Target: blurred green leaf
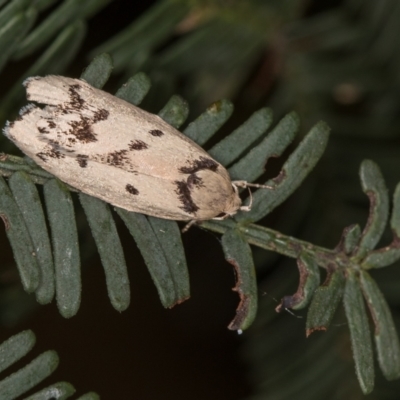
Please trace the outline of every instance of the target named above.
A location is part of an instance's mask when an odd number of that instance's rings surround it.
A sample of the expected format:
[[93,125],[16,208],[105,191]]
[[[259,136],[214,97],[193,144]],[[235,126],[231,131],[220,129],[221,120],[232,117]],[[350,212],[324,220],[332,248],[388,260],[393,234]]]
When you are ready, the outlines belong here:
[[185,121],[187,119],[189,110],[187,102],[179,96],[175,95],[171,97],[171,98],[163,108],[158,114],[163,120],[175,128],[179,128]]
[[1,119],[5,119],[17,105],[23,97],[24,91],[21,82],[28,77],[52,73],[53,74],[61,74],[75,56],[86,33],[86,26],[82,21],[78,21],[70,25],[66,26],[33,64],[23,75],[11,89],[2,98],[0,106],[0,115]]
[[103,87],[109,78],[112,72],[113,66],[112,58],[107,54],[100,54],[99,56],[95,57],[81,75],[80,78],[84,80],[94,87],[100,89]]
[[14,55],[16,60],[31,54],[50,40],[65,26],[72,21],[75,23],[78,19],[83,19],[87,16],[88,12],[93,13],[93,5],[98,11],[111,0],[87,0],[83,3],[79,0],[67,0],[60,3],[60,5],[38,26],[25,38]]
[[143,73],[139,72],[129,79],[127,83],[125,84],[117,91],[116,96],[134,105],[138,106],[142,101],[148,92],[151,86],[151,82],[147,75]]
[[113,58],[116,71],[119,72],[135,62],[135,58],[143,52],[149,52],[163,43],[173,34],[177,23],[186,15],[190,8],[185,2],[177,1],[158,1],[135,21],[122,31],[112,38],[95,49],[92,54],[109,53]]
[[17,14],[25,12],[28,8],[30,6],[31,0],[16,0],[12,1],[8,1],[10,2],[0,11],[0,27],[2,27],[6,26],[8,22],[14,18]]
[[0,70],[2,69],[14,51],[19,44],[21,39],[25,36],[32,26],[36,18],[37,14],[36,10],[34,8],[30,8],[25,11],[17,14],[3,25],[2,26],[0,22]]

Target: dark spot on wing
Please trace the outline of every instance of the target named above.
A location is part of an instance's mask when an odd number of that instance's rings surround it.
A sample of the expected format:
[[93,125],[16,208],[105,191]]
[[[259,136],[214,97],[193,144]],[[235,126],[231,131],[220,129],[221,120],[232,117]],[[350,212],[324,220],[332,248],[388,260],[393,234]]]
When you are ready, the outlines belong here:
[[88,161],[88,157],[87,155],[79,154],[76,157],[76,159],[80,167],[84,168],[87,167]]
[[140,140],[136,140],[134,141],[132,140],[129,144],[128,146],[130,150],[140,150],[147,149],[148,147],[148,145],[144,142]]
[[81,85],[77,84],[72,84],[74,85],[70,85],[68,91],[70,96],[70,100],[69,105],[70,107],[75,109],[78,110],[82,109],[85,103],[84,99],[82,98],[78,92],[81,88]]
[[197,188],[205,186],[203,184],[203,180],[195,174],[190,174],[187,180],[188,187],[189,185],[190,189],[192,186],[196,186]]
[[184,167],[179,168],[179,171],[186,174],[193,174],[201,170],[208,169],[212,171],[217,171],[218,167],[219,166],[217,162],[210,158],[204,157],[202,156],[197,160],[192,161],[190,166]]
[[125,188],[127,192],[128,192],[133,195],[138,195],[139,193],[139,192],[133,185],[129,184],[127,184]]
[[48,134],[49,132],[46,128],[42,127],[39,127],[38,130],[41,134]]
[[65,155],[60,151],[60,147],[59,142],[58,142],[54,140],[49,140],[49,148],[50,149],[46,150],[46,153],[49,157],[54,158],[60,159],[61,158],[65,158]]
[[46,153],[42,152],[40,152],[35,155],[39,158],[44,162],[47,162],[47,157]]
[[107,154],[106,157],[106,162],[109,164],[117,167],[123,165],[124,161],[127,159],[126,155],[128,151],[126,150],[121,150],[119,151],[115,151]]
[[52,129],[56,128],[56,124],[52,119],[48,118],[47,120],[48,124],[48,127]]
[[178,197],[183,206],[179,207],[186,212],[194,214],[199,210],[199,208],[194,202],[191,196],[191,191],[190,187],[188,183],[184,181],[177,181],[173,182],[177,185],[177,189],[175,191],[178,195]]
[[97,141],[96,135],[93,131],[92,127],[93,121],[90,119],[81,115],[80,116],[80,120],[76,121],[70,121],[69,124],[71,126],[72,130],[70,133],[76,137],[76,139],[84,143],[88,143]]
[[164,135],[164,134],[161,130],[155,129],[154,130],[150,130],[149,133],[154,136],[159,137]]
[[52,149],[47,152],[48,156],[52,158],[56,158],[58,159],[65,158],[65,155],[63,153],[56,149]]
[[109,115],[109,111],[108,111],[105,109],[100,109],[94,112],[93,123],[95,123],[99,121],[102,121],[107,119]]
[[47,145],[42,152],[37,153],[36,156],[42,160],[42,161],[47,162],[48,158],[53,158],[60,159],[65,158],[65,155],[60,151],[60,147],[58,142],[54,140],[50,140]]
[[[67,133],[73,135],[76,139],[82,143],[89,143],[97,141],[96,135],[93,129],[94,124],[100,121],[106,120],[110,113],[105,109],[99,109],[93,110],[85,101],[79,92],[82,87],[79,83],[68,86],[69,102],[59,105],[54,109],[54,113],[56,116],[60,114],[64,115],[73,114],[79,118],[68,122],[67,122],[71,128]],[[49,128],[55,128],[56,124],[48,118]],[[82,110],[87,110],[89,113],[82,113]]]

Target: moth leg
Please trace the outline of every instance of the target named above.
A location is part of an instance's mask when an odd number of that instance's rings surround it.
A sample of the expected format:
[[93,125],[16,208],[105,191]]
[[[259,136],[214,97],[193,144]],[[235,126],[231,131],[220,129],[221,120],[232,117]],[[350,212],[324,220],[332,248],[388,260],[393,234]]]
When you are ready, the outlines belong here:
[[250,188],[247,187],[248,191],[249,191],[249,195],[250,199],[249,204],[246,206],[241,206],[240,209],[242,211],[246,211],[246,212],[250,211],[252,206],[253,200],[252,192],[251,192]]
[[192,220],[190,221],[183,227],[181,231],[182,233],[186,233],[190,228],[198,222],[197,220]]

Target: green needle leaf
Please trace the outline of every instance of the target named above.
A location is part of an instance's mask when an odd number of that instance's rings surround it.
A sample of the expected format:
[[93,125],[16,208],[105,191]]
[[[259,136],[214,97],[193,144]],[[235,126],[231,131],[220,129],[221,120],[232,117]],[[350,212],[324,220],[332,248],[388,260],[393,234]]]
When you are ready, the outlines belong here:
[[319,160],[323,153],[327,144],[330,128],[323,122],[318,122],[311,130],[288,159],[284,165],[279,176],[265,183],[276,188],[274,190],[268,189],[259,189],[253,196],[253,202],[251,212],[241,212],[234,218],[237,220],[243,220],[256,221],[264,217],[285,200],[303,181]]
[[228,170],[232,180],[244,180],[249,182],[253,182],[264,173],[267,160],[271,157],[278,157],[281,155],[294,139],[299,127],[300,123],[298,115],[294,112],[291,112],[283,118],[261,143],[259,144],[250,151]]
[[0,346],[0,372],[4,371],[4,370],[27,354],[33,347],[36,341],[34,333],[30,330],[26,330],[15,335],[3,342]]
[[0,400],[7,400],[14,399],[21,395],[35,386],[47,377],[57,368],[59,361],[57,354],[53,351],[50,350],[43,353],[36,358],[30,363],[16,372],[1,381],[0,382]]
[[364,256],[376,246],[382,235],[387,222],[389,211],[389,201],[388,194],[384,179],[378,166],[372,160],[364,160],[361,165],[360,170],[360,175],[363,191],[369,197],[370,203],[370,210],[368,220],[361,237],[358,250],[356,255],[360,257]]
[[249,245],[238,231],[234,230],[228,230],[222,237],[222,245],[226,260],[234,266],[237,283],[234,289],[240,295],[240,303],[236,311],[236,315],[233,321],[229,324],[228,328],[232,330],[243,330],[248,328],[253,321],[256,315],[258,298],[257,297],[257,286],[255,269],[251,249]]
[[36,187],[28,174],[22,171],[18,171],[12,175],[9,181],[9,185],[23,217],[32,241],[40,270],[40,282],[36,292],[37,301],[41,304],[47,304],[51,302],[54,296],[55,289],[54,276],[54,266],[51,246],[41,201]]
[[176,128],[178,128],[184,123],[188,116],[189,110],[187,102],[179,96],[175,95],[171,97],[171,98],[163,108],[158,114],[164,121]]
[[24,289],[28,292],[32,292],[36,290],[40,281],[40,270],[36,259],[35,248],[32,242],[20,210],[13,197],[12,193],[2,177],[0,177],[0,215],[5,225],[5,231],[10,243]]
[[344,295],[344,305],[349,327],[353,353],[356,371],[360,386],[364,394],[368,394],[373,390],[374,384],[374,368],[372,348],[371,338],[369,324],[362,294],[359,283],[353,271],[349,270],[346,272],[348,273]]
[[48,387],[30,396],[25,398],[24,400],[64,400],[68,398],[73,395],[76,391],[74,387],[70,383],[64,382],[59,382]]
[[74,210],[70,192],[63,183],[54,179],[47,182],[44,186],[44,193],[51,233],[53,246],[53,252],[55,268],[57,304],[60,312],[65,318],[69,318],[75,315],[78,311],[81,299],[81,287],[80,262],[77,231]]
[[[161,301],[164,307],[169,308],[185,300],[187,295],[184,288],[180,287],[180,282],[181,278],[178,274],[174,274],[175,266],[171,267],[165,254],[162,246],[150,223],[144,215],[135,213],[116,207],[115,209],[125,223],[138,246],[160,296]],[[173,257],[173,253],[169,256]]]
[[151,82],[147,75],[141,72],[139,72],[129,79],[127,83],[125,84],[117,91],[116,96],[136,106],[140,104],[143,100],[150,89],[151,85]]
[[361,270],[360,279],[364,295],[373,319],[375,327],[374,337],[377,348],[378,358],[380,367],[385,377],[389,380],[393,380],[400,377],[400,348],[398,334],[396,330],[390,310],[386,301],[383,295],[379,289],[376,283],[367,272]]
[[393,198],[393,208],[390,223],[395,239],[399,239],[400,237],[400,183],[398,184],[397,184]]
[[130,290],[128,273],[125,261],[123,250],[115,223],[108,205],[101,200],[80,192],[79,197],[88,220],[91,231],[97,246],[105,273],[108,293],[111,302],[114,308],[119,311],[123,311],[129,306],[130,300]]
[[233,104],[227,100],[221,100],[210,105],[205,112],[201,114],[198,118],[189,124],[183,133],[199,145],[204,145],[214,134],[230,117],[233,111]]
[[103,87],[108,80],[112,72],[113,67],[112,58],[107,54],[100,54],[99,56],[95,57],[81,75],[80,78],[84,80],[94,87],[100,89]]
[[332,270],[328,270],[326,280],[315,292],[308,310],[306,326],[306,336],[308,336],[315,331],[320,330],[326,331],[330,324],[336,311],[344,292],[345,280],[342,271],[338,270],[334,271]]
[[320,282],[320,278],[319,267],[313,258],[304,251],[297,260],[297,263],[299,271],[300,279],[298,288],[295,294],[291,296],[285,296],[282,300],[281,304],[276,308],[276,312],[281,312],[283,309],[290,308],[297,310],[301,309],[307,306]]
[[254,113],[248,120],[226,137],[219,142],[208,151],[210,155],[224,166],[229,164],[239,157],[242,152],[246,149],[262,135],[265,133],[272,123],[272,111],[266,108],[262,108]]

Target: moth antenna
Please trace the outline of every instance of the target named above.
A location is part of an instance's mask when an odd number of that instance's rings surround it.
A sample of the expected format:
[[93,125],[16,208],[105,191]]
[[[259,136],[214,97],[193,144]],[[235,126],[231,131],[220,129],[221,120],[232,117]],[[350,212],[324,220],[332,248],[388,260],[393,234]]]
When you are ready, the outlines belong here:
[[233,181],[232,184],[236,192],[238,191],[237,187],[246,188],[249,190],[250,202],[247,206],[241,206],[240,209],[242,211],[246,211],[246,212],[250,211],[252,206],[253,200],[252,191],[251,193],[250,187],[259,188],[269,189],[273,190],[275,189],[273,186],[260,184],[246,182],[248,181],[239,180],[237,181]]
[[231,182],[238,187],[245,188],[253,187],[256,188],[261,188],[274,190],[275,188],[275,187],[268,185],[259,184],[255,183],[250,183],[246,181],[240,180],[236,181]]

